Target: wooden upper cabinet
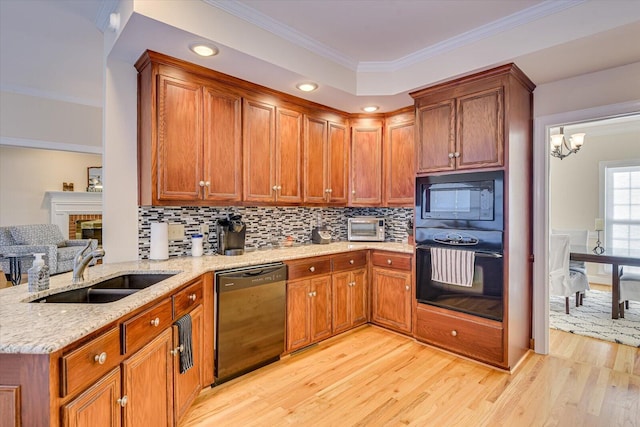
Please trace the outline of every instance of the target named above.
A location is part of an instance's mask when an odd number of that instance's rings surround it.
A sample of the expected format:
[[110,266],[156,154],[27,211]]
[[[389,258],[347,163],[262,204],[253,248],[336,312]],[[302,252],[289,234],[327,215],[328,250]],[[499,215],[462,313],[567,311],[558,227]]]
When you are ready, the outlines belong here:
[[203,176],[205,181],[204,194],[204,200],[211,200],[240,201],[242,196],[242,175],[240,166],[242,162],[242,143],[241,114],[242,102],[241,97],[217,88],[206,86],[204,90],[204,125],[203,148],[204,171]]
[[383,146],[383,205],[388,206],[399,206],[414,207],[414,186],[415,182],[414,157],[414,146],[415,122],[413,109],[411,112],[388,117],[385,121],[385,136]]
[[416,150],[415,149],[417,174],[433,172],[490,167],[501,167],[504,163],[504,90],[501,82],[495,80],[486,86],[473,81],[473,84],[456,86],[449,91],[442,91],[416,98],[417,133]]
[[351,180],[349,206],[379,206],[382,202],[382,119],[356,119],[351,126],[352,131],[350,157],[351,167]]
[[244,200],[249,201],[267,203],[273,202],[292,203],[300,203],[302,199],[302,114],[296,111],[277,107],[263,102],[245,99],[244,104],[243,136],[244,176]]
[[158,75],[158,124],[157,161],[158,200],[196,200],[200,195],[201,188],[199,184],[202,179],[202,89],[200,85],[164,76]]
[[313,117],[306,115],[304,121],[304,202],[315,204],[346,204],[347,198],[348,170],[348,133],[346,125],[321,118]]

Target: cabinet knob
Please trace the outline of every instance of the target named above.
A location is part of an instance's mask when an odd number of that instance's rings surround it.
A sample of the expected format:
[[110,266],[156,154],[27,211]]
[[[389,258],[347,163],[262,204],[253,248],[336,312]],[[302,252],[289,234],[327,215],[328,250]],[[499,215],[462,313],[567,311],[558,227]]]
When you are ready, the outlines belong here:
[[209,187],[210,185],[210,181],[206,181],[205,184],[206,187]]
[[332,189],[330,188],[328,189],[327,190],[328,193],[332,193]]
[[314,272],[315,271],[315,267],[313,266],[312,265],[309,269],[310,272]]
[[352,190],[352,194],[355,195],[356,194],[356,190]]
[[355,262],[352,258],[351,260],[350,258],[349,263],[353,265]]
[[189,294],[188,298],[190,301],[195,302],[197,298],[196,294],[195,293],[190,295]]
[[460,157],[460,153],[459,152],[455,152],[454,155],[454,157],[458,158]]
[[455,158],[454,157],[454,153],[450,153],[452,152],[448,153],[448,157],[451,159]]
[[185,346],[181,345],[172,350],[170,350],[170,354],[174,356],[179,354],[180,353],[184,351],[184,347]]
[[201,180],[200,182],[199,180],[199,185],[200,187],[204,187],[205,186],[205,182]]
[[126,405],[128,401],[128,397],[126,395],[122,397],[118,399],[117,398],[117,403],[122,407],[126,406]]
[[452,330],[451,332],[451,336],[456,337],[458,333],[457,332],[456,330]]
[[410,289],[410,285],[406,285],[405,288],[408,292]]
[[329,193],[329,189],[327,189],[329,188],[325,189],[325,193]]
[[281,184],[280,186],[279,184],[277,187],[277,190],[281,190],[282,188]]
[[94,360],[96,362],[101,365],[102,365],[106,362],[107,358],[107,353],[105,352],[103,352],[98,355],[95,355]]
[[151,320],[150,324],[155,327],[159,326],[160,321],[158,317],[155,317],[157,318]]
[[313,293],[314,298],[315,297],[317,296],[317,292],[315,290]]
[[275,184],[272,188],[273,191],[277,191],[278,188]]
[[390,259],[388,259],[387,262],[388,265],[392,265],[392,260]]
[[313,297],[313,292],[309,292],[308,295],[309,297]]

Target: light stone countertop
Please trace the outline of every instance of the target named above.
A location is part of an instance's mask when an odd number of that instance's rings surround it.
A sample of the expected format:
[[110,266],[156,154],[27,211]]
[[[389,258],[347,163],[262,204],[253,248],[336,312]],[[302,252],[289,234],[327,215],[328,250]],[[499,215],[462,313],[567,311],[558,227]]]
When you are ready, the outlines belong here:
[[[165,261],[153,261],[145,260],[92,266],[85,271],[85,282],[78,285],[71,285],[72,272],[51,276],[50,289],[30,294],[26,284],[0,290],[0,353],[17,353],[48,354],[56,351],[163,295],[167,295],[189,281],[207,272],[252,265],[346,252],[365,249],[378,249],[413,254],[413,246],[399,243],[369,242],[367,243],[338,242],[325,245],[310,245],[248,252],[240,256],[207,255],[200,257],[189,257],[171,258]],[[175,276],[114,302],[101,304],[59,303],[29,303],[34,299],[71,289],[86,287],[101,280],[122,274],[135,272],[154,273],[176,272]]]

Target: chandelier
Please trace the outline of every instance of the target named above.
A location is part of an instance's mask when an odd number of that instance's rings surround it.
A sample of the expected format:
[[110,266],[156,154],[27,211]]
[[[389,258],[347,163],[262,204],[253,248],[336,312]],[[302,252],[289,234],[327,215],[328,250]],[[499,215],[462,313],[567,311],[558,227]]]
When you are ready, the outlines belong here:
[[[551,151],[551,155],[562,160],[573,153],[578,152],[584,143],[585,133],[580,133],[572,134],[567,141],[564,134],[564,127],[560,127],[559,134],[551,135],[550,137]],[[565,154],[565,149],[567,150]]]

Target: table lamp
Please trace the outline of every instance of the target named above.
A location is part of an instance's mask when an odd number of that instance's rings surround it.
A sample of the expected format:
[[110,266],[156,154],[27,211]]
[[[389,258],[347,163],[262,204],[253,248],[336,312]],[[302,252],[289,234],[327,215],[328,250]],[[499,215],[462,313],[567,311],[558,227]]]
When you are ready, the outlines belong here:
[[600,237],[600,232],[604,230],[604,220],[601,218],[596,218],[595,221],[595,230],[597,233],[597,240],[596,245],[593,249],[593,252],[598,255],[600,255],[604,253],[605,249],[601,244]]

